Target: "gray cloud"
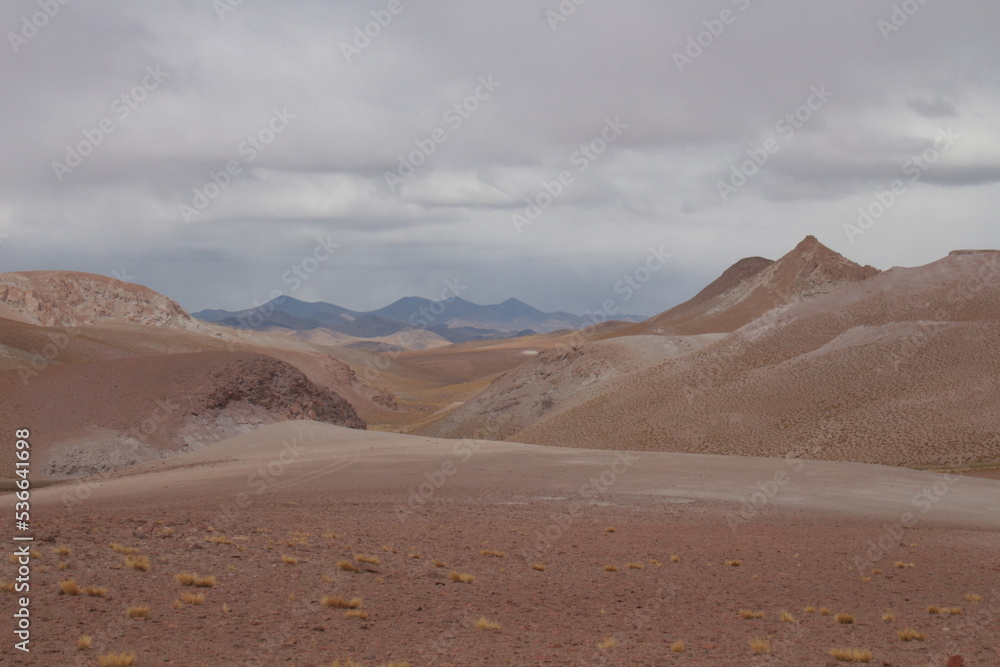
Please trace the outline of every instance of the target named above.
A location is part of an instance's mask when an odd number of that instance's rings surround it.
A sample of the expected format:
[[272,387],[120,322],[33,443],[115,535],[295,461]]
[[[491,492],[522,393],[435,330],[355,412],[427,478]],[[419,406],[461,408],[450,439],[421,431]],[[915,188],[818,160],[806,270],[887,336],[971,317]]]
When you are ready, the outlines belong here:
[[[903,22],[891,2],[762,2],[758,0],[585,2],[560,22],[556,0],[467,3],[399,0],[402,11],[385,21],[388,2],[339,3],[308,0],[243,2],[220,17],[212,3],[132,1],[59,3],[14,1],[0,6],[0,84],[8,93],[0,113],[0,258],[5,270],[64,269],[125,273],[193,308],[246,306],[280,289],[282,272],[311,253],[319,237],[334,239],[340,248],[294,294],[368,310],[408,294],[436,297],[446,279],[461,279],[469,299],[492,303],[514,296],[543,308],[586,311],[615,296],[614,283],[643,263],[650,246],[665,246],[674,256],[622,309],[652,314],[681,301],[741,256],[779,256],[808,233],[856,260],[884,267],[928,262],[957,247],[995,247],[1000,151],[1000,51],[994,46],[1000,6],[988,0],[925,4]],[[948,126],[961,136],[873,228],[851,243],[843,228]],[[723,202],[718,185],[772,137],[779,147]],[[781,123],[823,85],[833,94],[789,135]],[[344,49],[374,17],[383,18],[376,35],[345,57]],[[519,234],[511,216],[544,208]],[[609,120],[628,126],[610,144],[601,135]],[[52,167],[87,151],[71,172]],[[59,6],[54,16],[36,19],[43,6]],[[407,176],[390,188],[386,173]],[[559,189],[553,185],[564,171],[572,177]],[[185,217],[200,195],[204,209]]]

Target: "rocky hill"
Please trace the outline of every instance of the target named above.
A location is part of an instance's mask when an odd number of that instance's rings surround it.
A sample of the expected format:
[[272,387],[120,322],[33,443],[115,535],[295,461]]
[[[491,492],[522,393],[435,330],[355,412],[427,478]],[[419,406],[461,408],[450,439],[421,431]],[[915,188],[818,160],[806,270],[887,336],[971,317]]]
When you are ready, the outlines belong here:
[[74,326],[101,323],[126,323],[197,330],[205,328],[174,301],[146,287],[94,274],[64,271],[32,271],[28,272],[0,274],[0,317],[42,326]]

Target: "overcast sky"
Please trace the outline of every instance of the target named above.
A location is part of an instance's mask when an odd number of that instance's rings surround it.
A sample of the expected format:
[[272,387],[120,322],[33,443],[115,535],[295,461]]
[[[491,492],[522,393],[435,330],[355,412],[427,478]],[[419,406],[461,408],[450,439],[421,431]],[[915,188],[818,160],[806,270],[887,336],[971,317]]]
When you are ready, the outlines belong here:
[[[0,271],[66,269],[124,277],[172,296],[188,309],[250,307],[278,290],[304,300],[325,300],[358,310],[375,309],[407,294],[437,299],[456,282],[463,298],[486,304],[516,297],[543,309],[583,312],[611,299],[626,313],[653,314],[686,299],[742,256],[779,257],[809,233],[854,260],[884,268],[925,264],[958,247],[1000,247],[997,213],[1000,202],[1000,3],[990,0],[879,0],[689,0],[322,1],[318,0],[127,0],[7,0],[0,5],[0,88]],[[639,288],[622,289],[625,275]]]

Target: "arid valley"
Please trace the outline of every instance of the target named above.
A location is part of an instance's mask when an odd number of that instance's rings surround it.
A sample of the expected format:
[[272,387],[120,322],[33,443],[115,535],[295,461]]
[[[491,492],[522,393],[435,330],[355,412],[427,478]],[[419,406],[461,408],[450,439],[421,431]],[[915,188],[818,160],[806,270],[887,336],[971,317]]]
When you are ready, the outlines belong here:
[[[3,432],[29,429],[32,494],[31,597],[32,665],[95,664],[96,656],[133,656],[137,665],[481,664],[828,665],[843,661],[902,666],[999,663],[1000,449],[996,383],[1000,373],[1000,251],[957,251],[930,265],[882,272],[855,264],[809,237],[778,260],[742,259],[687,302],[647,320],[451,343],[423,327],[363,339],[322,326],[278,324],[278,307],[252,326],[196,320],[168,298],[136,285],[84,273],[40,272],[0,275]],[[7,600],[15,600],[16,553],[0,565]],[[18,481],[12,447],[2,464],[9,490]]]

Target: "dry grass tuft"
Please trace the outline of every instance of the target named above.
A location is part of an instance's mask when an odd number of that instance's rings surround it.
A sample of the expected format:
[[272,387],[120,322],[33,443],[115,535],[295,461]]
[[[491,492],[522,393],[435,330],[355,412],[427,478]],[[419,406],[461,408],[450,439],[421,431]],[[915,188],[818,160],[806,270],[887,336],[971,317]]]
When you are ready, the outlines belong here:
[[628,569],[640,570],[644,569],[644,565],[642,563],[638,562],[631,562],[627,564]]
[[821,607],[820,612],[821,615],[828,616],[832,613],[830,609],[826,607]]
[[60,571],[64,571],[68,569],[69,567],[68,563],[64,562],[59,562],[57,568]]
[[901,569],[906,569],[915,567],[915,564],[911,562],[897,561],[894,564],[895,567]]
[[671,555],[668,559],[672,562],[680,562],[681,560],[680,556],[676,555]]
[[502,558],[506,557],[504,552],[485,549],[480,552],[482,556]]
[[744,609],[740,609],[738,613],[739,613],[740,618],[747,620],[756,619],[762,619],[765,615],[763,611],[755,612],[750,610]]
[[942,614],[957,615],[962,614],[963,612],[962,608],[958,607],[951,607],[949,608],[942,608],[941,612]]
[[432,561],[432,566],[436,568],[442,568],[447,567],[446,563],[438,559],[436,559]]
[[139,550],[135,548],[125,546],[119,543],[114,542],[109,545],[115,552],[125,555],[129,555],[138,554]]
[[483,615],[475,623],[475,627],[480,630],[489,631],[499,631],[501,628],[501,624],[497,622],[486,619]]
[[16,588],[16,583],[12,581],[0,580],[0,592],[4,592],[11,593],[15,592]]
[[72,579],[59,582],[59,586],[62,594],[73,596],[83,595],[84,590]]
[[611,572],[618,572],[619,570],[620,569],[616,566],[612,565],[608,564],[610,565],[606,565],[602,568],[606,571]]
[[935,605],[931,605],[926,608],[928,613],[931,614],[940,614],[941,612],[941,608]]
[[358,609],[351,609],[342,614],[346,618],[355,618],[363,620],[367,619],[369,616],[368,612]]
[[77,643],[77,650],[85,650],[91,648],[93,640],[91,635],[84,634],[79,637]]
[[470,574],[466,573],[462,573],[453,570],[450,574],[450,578],[452,582],[459,583],[472,583],[474,580],[474,576]]
[[125,565],[129,568],[139,571],[147,572],[150,568],[150,559],[146,556],[141,556],[129,555],[125,557]]
[[190,604],[201,605],[204,601],[204,594],[185,592],[181,594],[180,602]]
[[613,637],[609,636],[602,641],[598,644],[599,648],[604,649],[608,649],[615,648],[618,644],[617,640]]
[[355,609],[362,607],[362,598],[358,597],[347,599],[335,596],[324,596],[320,602],[325,606],[330,608]]
[[286,564],[291,565],[295,565],[299,562],[299,558],[286,554],[281,556],[281,560]]
[[192,586],[204,588],[210,588],[215,586],[217,581],[215,576],[210,576],[202,577],[195,573],[184,572],[176,574],[175,579],[179,584],[187,586]]
[[980,603],[983,599],[981,595],[969,593],[964,596],[964,600],[968,602],[976,603]]
[[780,619],[782,622],[793,623],[797,622],[795,618],[789,611],[786,610],[781,612]]
[[367,556],[363,554],[355,554],[355,559],[357,562],[371,564],[380,564],[380,560],[375,556]]
[[409,554],[408,552],[408,557],[412,559],[420,559],[421,557],[420,553],[411,552]]
[[359,568],[349,561],[345,560],[340,560],[337,564],[338,568],[343,571],[352,572],[356,573],[361,572]]
[[64,546],[60,546],[53,549],[53,551],[56,555],[63,556],[67,556],[72,553],[71,549]]
[[138,656],[134,653],[110,653],[99,656],[98,663],[100,667],[129,667],[134,664]]
[[233,543],[231,539],[225,536],[220,535],[218,536],[207,536],[205,539],[206,542],[217,544],[231,544]]
[[107,593],[107,589],[102,587],[87,586],[84,590],[87,596],[94,597],[105,597]]
[[740,560],[727,560],[726,562],[725,560],[725,565],[734,567],[738,567],[742,565],[742,561]]
[[534,563],[530,565],[533,570],[542,572],[546,571],[546,567],[544,564],[540,563]]
[[813,606],[808,606],[803,609],[804,613],[814,613],[817,609]]
[[142,605],[140,606],[132,606],[127,609],[125,613],[128,618],[148,618],[150,611],[150,607],[147,605]]
[[844,613],[839,613],[834,616],[837,623],[844,624],[853,624],[855,619],[853,615]]
[[851,648],[835,648],[827,650],[829,655],[839,661],[846,662],[857,662],[866,663],[874,659],[874,655],[869,649]]
[[671,644],[671,651],[675,653],[684,653],[686,649],[685,642],[682,640],[677,640]]
[[612,527],[607,527],[605,530],[606,533],[614,533],[616,532],[616,528]]
[[771,649],[769,640],[765,638],[754,638],[749,640],[750,647],[755,655],[770,655]]
[[897,636],[903,641],[924,641],[926,635],[914,629],[909,628],[897,631]]
[[890,609],[882,614],[881,619],[884,622],[891,622],[895,621],[895,615]]

